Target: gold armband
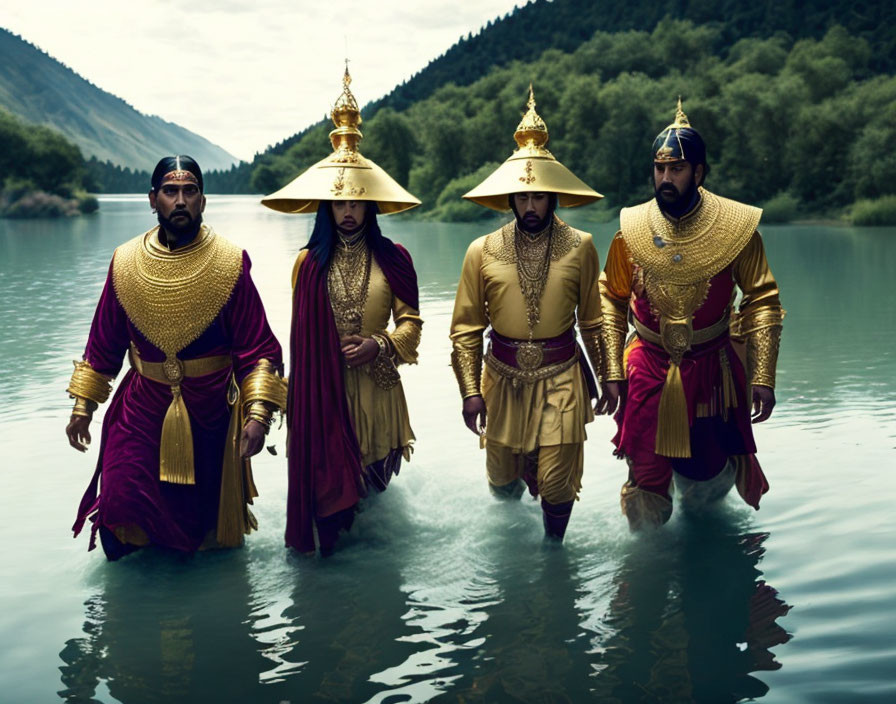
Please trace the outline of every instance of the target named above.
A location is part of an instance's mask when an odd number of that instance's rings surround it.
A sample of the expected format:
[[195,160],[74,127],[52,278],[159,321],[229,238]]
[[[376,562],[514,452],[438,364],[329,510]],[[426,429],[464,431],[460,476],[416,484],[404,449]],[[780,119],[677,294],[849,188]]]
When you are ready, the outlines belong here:
[[[86,399],[97,404],[102,404],[107,400],[111,392],[111,378],[96,372],[86,360],[78,361],[74,359],[73,363],[75,368],[68,386],[66,390],[72,398]],[[77,403],[75,409],[80,408]]]
[[776,368],[782,325],[775,325],[755,330],[747,336],[747,366],[751,384],[766,386],[774,389]]
[[770,306],[755,310],[751,310],[746,314],[740,313],[732,317],[731,336],[745,338],[762,329],[781,326],[786,313],[780,306]]
[[591,364],[598,381],[603,381],[606,373],[604,354],[603,356],[602,323],[595,326],[580,330],[582,341]]
[[451,356],[451,363],[459,385],[461,396],[465,399],[472,396],[482,395],[480,386],[482,366],[482,353],[481,349],[474,351],[470,350],[454,349]]
[[603,360],[604,368],[604,381],[624,381],[626,377],[623,365],[623,357],[625,346],[625,340],[628,329],[627,321],[623,318],[605,315],[601,331],[604,348]]
[[[285,410],[287,403],[287,382],[278,374],[269,360],[261,359],[256,366],[245,378],[242,383],[240,392],[244,409],[248,419],[260,420],[260,416],[266,413],[266,420],[270,419],[271,411],[266,404],[280,410]],[[259,418],[251,417],[258,414]]]

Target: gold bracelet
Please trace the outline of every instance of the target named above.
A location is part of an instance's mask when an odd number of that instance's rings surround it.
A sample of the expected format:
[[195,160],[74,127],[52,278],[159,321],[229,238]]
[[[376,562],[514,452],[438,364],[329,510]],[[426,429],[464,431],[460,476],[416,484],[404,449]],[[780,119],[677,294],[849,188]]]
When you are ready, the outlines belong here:
[[264,402],[257,401],[250,404],[247,409],[245,415],[244,426],[250,421],[255,421],[263,425],[265,430],[265,434],[267,434],[272,423],[273,419],[273,414]]
[[370,336],[378,345],[380,350],[379,354],[386,356],[392,356],[389,352],[388,346],[386,341],[383,336],[375,333]]
[[243,381],[241,388],[241,396],[243,400],[244,408],[248,408],[253,404],[259,402],[267,402],[281,410],[285,409],[287,400],[287,382],[279,376],[269,360],[262,359]]
[[466,398],[481,394],[482,352],[482,347],[476,349],[466,349],[454,348],[451,357],[451,363],[456,376],[462,398]]
[[71,413],[72,416],[77,416],[81,417],[92,418],[93,412],[90,407],[88,399],[78,396],[73,396],[75,403]]
[[73,359],[74,369],[67,391],[73,397],[81,397],[92,401],[98,404],[102,404],[107,400],[111,390],[111,379],[95,371],[88,361],[84,360],[78,361]]
[[582,341],[598,382],[602,382],[606,375],[606,365],[603,352],[603,347],[602,324],[598,324],[597,326],[580,330]]

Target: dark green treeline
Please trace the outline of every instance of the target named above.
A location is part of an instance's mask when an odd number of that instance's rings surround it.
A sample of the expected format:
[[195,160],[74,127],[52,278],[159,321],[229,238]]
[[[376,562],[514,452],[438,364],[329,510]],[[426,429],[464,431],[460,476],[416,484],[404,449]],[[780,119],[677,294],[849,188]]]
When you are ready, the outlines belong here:
[[80,149],[59,133],[49,128],[24,123],[0,108],[0,217],[24,217],[68,215],[96,210],[96,199],[87,195],[87,190],[93,190],[88,182],[86,170]]
[[[868,42],[835,25],[820,39],[794,40],[782,33],[766,39],[742,39],[727,47],[722,27],[665,19],[651,32],[597,33],[571,53],[550,49],[531,62],[513,62],[464,87],[448,84],[402,111],[384,107],[364,123],[363,151],[424,201],[422,211],[435,218],[460,219],[481,216],[483,210],[459,201],[459,196],[513,151],[512,133],[524,108],[529,80],[534,82],[538,110],[550,128],[552,152],[605,197],[601,207],[612,209],[649,197],[650,148],[654,135],[672,120],[677,95],[684,97],[685,112],[707,141],[712,171],[708,184],[719,193],[752,203],[784,203],[807,214],[833,214],[857,200],[896,194],[896,180],[887,177],[896,165],[896,77],[874,73],[879,61]],[[248,190],[271,193],[329,151],[328,123],[317,124],[281,154],[264,154],[255,161]]]

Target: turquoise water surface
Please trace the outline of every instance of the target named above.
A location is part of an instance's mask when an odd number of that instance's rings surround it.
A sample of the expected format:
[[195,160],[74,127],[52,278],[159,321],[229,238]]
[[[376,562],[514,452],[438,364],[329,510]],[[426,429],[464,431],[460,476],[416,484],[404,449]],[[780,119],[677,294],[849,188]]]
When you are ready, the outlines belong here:
[[[0,702],[147,702],[729,702],[763,698],[770,702],[896,702],[894,471],[896,456],[896,326],[893,279],[896,268],[896,229],[769,225],[762,230],[787,314],[778,378],[778,405],[771,420],[756,428],[759,458],[772,486],[758,513],[731,496],[718,511],[698,518],[677,513],[664,529],[638,538],[629,534],[617,500],[626,469],[611,454],[612,421],[600,417],[589,428],[583,490],[562,549],[544,547],[538,503],[497,504],[488,496],[483,453],[461,422],[459,396],[449,364],[448,326],[461,261],[468,242],[497,223],[452,225],[382,217],[384,232],[410,249],[419,274],[424,325],[419,365],[402,370],[417,450],[387,493],[369,500],[337,554],[328,560],[301,557],[284,549],[286,478],[282,428],[272,434],[280,454],[255,461],[260,529],[238,550],[185,557],[149,550],[112,565],[69,532],[78,502],[96,463],[96,446],[84,456],[69,448],[64,432],[71,403],[64,392],[73,359],[80,357],[113,248],[154,224],[144,197],[108,197],[95,216],[49,221],[0,221],[0,441],[6,538],[0,548]],[[310,217],[275,214],[246,197],[209,197],[205,220],[251,253],[254,276],[277,336],[286,344],[289,325],[291,266],[311,227]],[[577,212],[562,212],[572,223],[594,232],[602,262],[616,225],[588,225]]]

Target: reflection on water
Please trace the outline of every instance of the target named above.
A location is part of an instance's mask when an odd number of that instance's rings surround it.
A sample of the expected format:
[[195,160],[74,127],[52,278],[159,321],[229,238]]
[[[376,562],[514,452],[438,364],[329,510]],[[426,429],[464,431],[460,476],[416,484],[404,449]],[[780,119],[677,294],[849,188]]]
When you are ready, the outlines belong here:
[[[585,553],[532,542],[526,529],[527,556],[522,560],[516,543],[506,541],[529,517],[527,507],[495,504],[476,548],[443,569],[441,584],[416,585],[405,576],[422,554],[405,540],[407,561],[383,540],[388,534],[407,535],[414,527],[396,501],[379,496],[358,520],[368,539],[361,540],[355,528],[344,551],[329,561],[265,554],[261,590],[250,588],[248,550],[189,558],[148,552],[98,571],[99,587],[86,603],[82,634],[64,642],[59,697],[70,702],[93,701],[103,691],[119,702],[242,701],[426,702],[447,694],[463,702],[731,702],[764,696],[769,688],[755,673],[781,668],[770,650],[791,638],[776,620],[790,611],[758,569],[768,534],[747,532],[749,524],[728,511],[673,523],[670,530],[630,541],[612,567]],[[258,604],[280,592],[287,597],[273,611]],[[376,527],[369,519],[373,512],[389,513]]]
[[[100,589],[86,602],[83,635],[68,640],[59,655],[62,661],[60,698],[72,702],[93,701],[101,684],[117,702],[253,701],[257,685],[257,673],[264,664],[248,628],[250,597],[245,554],[239,551],[217,555],[204,555],[195,560],[149,550],[121,562],[120,568],[102,570]],[[183,581],[189,572],[189,587]]]
[[[731,702],[765,697],[769,701],[894,701],[896,645],[886,624],[895,607],[891,470],[896,438],[896,318],[889,278],[896,267],[896,232],[840,228],[768,227],[765,242],[788,308],[774,418],[756,430],[761,460],[772,486],[758,514],[732,499],[716,513],[692,519],[678,513],[656,534],[632,538],[618,509],[618,490],[626,471],[610,454],[611,422],[601,418],[589,427],[583,492],[562,550],[543,546],[538,502],[494,503],[485,486],[483,454],[460,420],[460,404],[448,361],[448,331],[454,287],[466,246],[490,224],[447,225],[384,217],[384,230],[411,250],[421,281],[425,323],[420,364],[402,371],[418,444],[413,458],[386,493],[369,501],[340,551],[331,560],[305,559],[283,550],[286,475],[283,457],[262,456],[256,464],[258,530],[241,550],[184,557],[147,551],[111,565],[68,535],[77,501],[94,467],[96,448],[82,456],[69,449],[62,433],[70,406],[64,392],[71,359],[80,355],[113,248],[153,222],[142,198],[104,201],[97,216],[64,221],[0,222],[0,426],[5,480],[0,509],[16,536],[0,544],[0,629],[9,645],[0,651],[0,683],[3,701],[138,702],[429,702]],[[207,221],[251,252],[254,275],[276,335],[287,340],[292,259],[307,238],[311,219],[267,212],[250,198],[212,198]],[[593,231],[602,258],[616,226],[580,224],[574,211],[568,219]],[[271,436],[282,449],[283,430]]]
[[765,696],[769,686],[750,673],[781,668],[769,649],[787,642],[791,638],[776,620],[790,609],[762,579],[757,566],[763,555],[767,533],[742,533],[744,526],[731,525],[731,516],[712,515],[682,520],[672,531],[660,532],[639,542],[622,562],[613,580],[616,590],[604,622],[613,634],[602,643],[594,644],[601,651],[601,665],[594,678],[594,691],[602,702],[655,702],[688,701],[721,703]]

